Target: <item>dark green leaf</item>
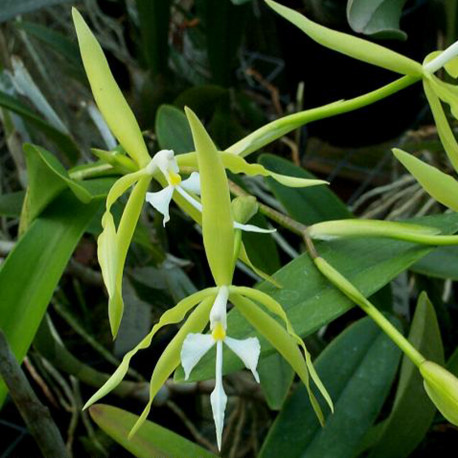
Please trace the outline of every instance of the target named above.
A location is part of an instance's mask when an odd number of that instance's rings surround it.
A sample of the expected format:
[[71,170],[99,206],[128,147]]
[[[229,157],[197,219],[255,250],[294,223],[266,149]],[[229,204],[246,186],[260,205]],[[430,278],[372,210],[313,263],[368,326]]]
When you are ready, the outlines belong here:
[[168,38],[170,15],[171,0],[136,0],[142,38],[142,49],[145,54],[147,65],[153,76],[155,76],[167,73],[168,67]]
[[0,195],[0,215],[5,216],[14,217],[18,217],[20,214],[25,195],[24,191],[17,192]]
[[383,404],[395,375],[397,366],[401,352],[370,318],[364,318],[347,329],[328,346],[318,358],[315,365],[320,377],[330,394],[335,406],[335,414],[328,414],[325,425],[322,429],[310,404],[305,388],[301,384],[286,403],[273,425],[267,437],[260,454],[260,458],[287,456],[291,458],[351,458],[356,448],[375,420]]
[[[328,186],[319,186],[304,188],[290,188],[282,185],[271,178],[267,178],[266,180],[270,188],[276,197],[285,208],[289,215],[298,221],[304,224],[310,225],[318,222],[339,219],[351,218],[352,215],[343,202],[330,190]],[[262,154],[259,159],[259,163],[268,169],[274,172],[286,175],[312,179],[316,178],[312,174],[284,159],[268,154]]]
[[260,382],[262,390],[266,398],[267,403],[270,409],[275,410],[280,410],[286,398],[294,378],[294,371],[281,355],[275,353],[265,358],[260,360],[258,366],[258,371],[260,378]]
[[[402,364],[398,386],[394,402],[393,408],[380,433],[378,441],[368,458],[399,458],[408,457],[418,445],[428,430],[433,420],[436,409],[424,391],[423,380],[418,370],[405,355]],[[409,338],[410,342],[429,360],[443,364],[444,358],[440,332],[434,308],[425,293],[421,293],[412,323]]]
[[79,151],[73,139],[66,134],[60,131],[36,114],[27,106],[13,97],[1,91],[0,92],[0,106],[14,112],[20,116],[29,124],[46,135],[47,138],[52,141],[69,160],[73,164],[79,156]]
[[410,269],[414,272],[432,277],[444,279],[458,280],[458,246],[448,246],[446,247],[441,247],[437,248],[429,254],[414,264]]
[[100,404],[96,404],[90,408],[89,412],[93,420],[102,430],[135,456],[141,458],[188,458],[192,457],[207,458],[215,457],[217,456],[175,433],[152,422],[146,421],[131,439],[127,438],[129,432],[139,417],[124,410],[112,406]]
[[[1,267],[0,274],[0,289],[2,297],[0,304],[0,327],[5,333],[9,343],[18,360],[22,361],[32,341],[58,282],[75,247],[88,224],[99,208],[100,202],[83,204],[69,191],[65,191],[33,222],[27,231],[20,239]],[[0,404],[6,395],[5,387],[0,385]]]
[[[379,238],[366,238],[359,240],[353,239],[328,241],[315,244],[319,253],[361,291],[366,297],[370,296],[423,256],[429,253],[433,248],[394,240]],[[340,316],[354,305],[321,276],[307,254],[303,254],[279,270],[273,277],[283,286],[279,289],[265,281],[258,287],[280,302],[286,311],[296,331],[300,336],[305,337]],[[458,229],[458,214],[454,213],[415,219],[416,223],[440,228],[444,233],[455,233]],[[228,317],[228,334],[237,338],[245,338],[250,335],[255,335],[252,329],[236,310],[232,310]],[[214,373],[214,362],[211,356],[206,355],[192,373],[189,379],[198,380],[213,378]],[[224,368],[226,373],[241,369],[241,363],[230,351],[224,354]],[[260,337],[262,355],[272,354],[273,349],[263,337]],[[177,378],[182,379],[182,370],[178,369]]]
[[161,149],[172,149],[177,154],[193,151],[194,147],[190,128],[185,114],[179,109],[171,105],[161,105],[157,112],[155,126],[155,131],[158,139],[159,145]]
[[398,28],[403,8],[407,0],[348,0],[347,7],[347,18],[350,25],[355,32],[361,33],[379,38],[386,38],[403,40],[407,40],[407,34]]
[[28,13],[45,7],[69,2],[71,0],[2,0],[0,12],[0,22],[2,22],[12,18],[20,14]]

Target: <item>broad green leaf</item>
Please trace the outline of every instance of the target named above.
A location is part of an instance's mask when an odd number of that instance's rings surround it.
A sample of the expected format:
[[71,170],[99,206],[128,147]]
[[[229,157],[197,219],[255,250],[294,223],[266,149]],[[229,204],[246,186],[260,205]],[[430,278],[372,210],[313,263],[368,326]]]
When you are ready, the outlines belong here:
[[[315,243],[319,253],[367,297],[373,294],[387,284],[400,273],[427,254],[434,248],[383,238],[365,239],[339,239]],[[260,284],[259,289],[273,297],[283,306],[297,334],[304,338],[338,317],[354,305],[323,277],[314,266],[308,255],[304,253],[278,271],[273,277],[282,287],[280,289],[267,282]],[[443,233],[455,233],[458,229],[458,214],[446,214],[436,217],[416,218],[412,223],[440,228]],[[245,338],[256,334],[235,309],[228,314],[228,333],[235,338]],[[212,378],[214,370],[213,361],[205,356],[192,373],[190,379],[199,380]],[[224,366],[225,374],[241,369],[241,363],[229,353],[224,358]],[[273,353],[272,346],[259,335],[262,357]],[[183,379],[181,369],[176,378]]]
[[186,112],[193,136],[194,143],[197,154],[201,186],[201,202],[203,207],[202,216],[202,227],[205,251],[215,281],[218,286],[231,284],[233,269],[232,263],[234,248],[234,238],[233,221],[228,182],[223,163],[210,137],[197,117],[190,109],[186,108]]
[[348,0],[347,7],[347,19],[352,29],[356,32],[376,37],[377,38],[407,40],[407,34],[400,29],[399,24],[403,8],[407,0]]
[[16,217],[20,216],[21,210],[25,196],[25,192],[21,191],[5,194],[0,195],[0,216]]
[[437,131],[440,139],[449,159],[455,170],[458,170],[458,144],[444,111],[440,100],[435,93],[430,82],[424,78],[423,83],[424,90],[437,127]]
[[[269,178],[266,181],[275,196],[285,208],[289,215],[301,223],[308,225],[323,221],[347,218],[351,218],[352,215],[343,202],[326,186],[322,186],[304,189],[293,189],[282,185]],[[264,154],[259,158],[259,162],[268,169],[280,174],[297,177],[305,179],[311,179],[315,178],[312,174],[284,159],[268,154]]]
[[217,456],[197,445],[177,434],[150,421],[145,422],[134,437],[128,438],[129,432],[139,417],[126,411],[109,405],[98,404],[91,407],[90,412],[91,417],[94,421],[102,430],[136,457],[143,458],[187,458],[191,457],[208,458],[216,457]]
[[410,267],[411,271],[421,274],[436,278],[458,280],[458,247],[450,246],[448,247],[439,247],[418,261]]
[[171,105],[161,105],[157,111],[155,125],[155,131],[161,149],[169,149],[173,150],[175,154],[179,154],[193,151],[194,147],[191,131],[186,117],[182,111]]
[[[392,410],[389,416],[384,422],[377,441],[368,458],[401,458],[408,457],[416,448],[428,430],[435,415],[435,409],[425,392],[423,386],[423,380],[417,368],[405,355],[402,362],[398,385]],[[419,298],[409,334],[409,340],[423,355],[427,359],[443,364],[444,358],[440,332],[434,308],[427,297],[426,293],[422,293]]]
[[151,159],[149,155],[138,124],[132,111],[126,101],[111,72],[101,47],[79,12],[73,7],[72,12],[82,59],[95,101],[104,118],[114,135],[126,151],[137,163],[141,167],[146,166]]
[[425,190],[431,196],[440,203],[458,212],[458,182],[453,177],[442,172],[434,167],[399,149],[394,148],[393,152],[396,157],[414,177]]
[[72,164],[76,161],[79,156],[79,150],[73,139],[66,134],[57,129],[30,109],[30,108],[10,95],[0,91],[0,106],[12,111],[22,117],[24,121],[41,132],[60,149],[61,153],[65,155]]
[[35,11],[48,6],[56,5],[66,3],[71,1],[69,0],[2,0],[2,7],[0,11],[0,22],[3,22],[12,18],[20,14],[23,14]]
[[294,372],[290,365],[286,362],[280,354],[275,353],[259,361],[257,369],[259,374],[261,387],[266,399],[266,401],[270,409],[275,410],[280,410],[287,396],[294,378]]
[[352,458],[359,444],[377,417],[391,386],[400,356],[400,351],[378,327],[368,318],[364,318],[348,328],[325,349],[316,361],[317,370],[335,403],[335,413],[327,416],[325,427],[321,428],[313,415],[312,410],[308,404],[305,390],[300,386],[288,400],[270,430],[259,456],[263,458],[284,456],[286,449],[288,458]]
[[138,12],[138,17],[140,24],[140,29],[142,40],[142,44],[141,49],[144,53],[149,70],[153,76],[162,75],[166,74],[168,69],[168,63],[169,47],[168,43],[169,33],[170,16],[171,0],[136,0],[136,4]]
[[292,9],[286,7],[270,0],[266,0],[267,4],[275,11],[289,21],[299,28],[311,38],[324,46],[359,60],[405,75],[417,76],[423,73],[421,64],[411,59],[382,46],[351,35],[336,31],[320,25],[314,22]]
[[[100,207],[99,201],[84,205],[69,191],[65,191],[34,221],[2,265],[0,271],[0,289],[2,293],[0,304],[0,327],[5,333],[11,347],[18,360],[22,361],[32,341],[54,291],[72,253],[85,229]],[[6,392],[3,384],[0,388],[0,403],[4,400]]]

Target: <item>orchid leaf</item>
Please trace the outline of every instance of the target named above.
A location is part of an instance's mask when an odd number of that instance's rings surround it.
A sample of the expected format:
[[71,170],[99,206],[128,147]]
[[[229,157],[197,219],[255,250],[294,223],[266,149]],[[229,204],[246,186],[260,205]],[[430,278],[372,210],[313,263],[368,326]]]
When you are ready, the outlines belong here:
[[[85,229],[100,208],[101,203],[96,201],[89,204],[82,204],[71,191],[67,190],[62,193],[44,212],[33,221],[2,265],[0,271],[0,289],[2,293],[0,304],[0,328],[5,332],[9,343],[19,362],[23,360],[32,341],[60,278],[72,253]],[[0,385],[0,403],[5,399],[5,387]]]
[[411,266],[410,271],[431,277],[443,279],[450,279],[458,282],[458,247],[452,246],[445,247],[439,247]]
[[163,457],[172,458],[187,458],[191,457],[208,458],[216,458],[216,456],[210,452],[177,434],[150,421],[146,421],[137,432],[136,436],[129,438],[129,432],[133,426],[138,420],[138,416],[121,409],[112,406],[101,404],[97,404],[89,410],[91,417],[98,426],[108,435],[136,457],[141,458]]
[[351,35],[336,31],[320,25],[314,22],[292,9],[279,4],[271,0],[266,0],[266,3],[276,12],[299,28],[311,38],[324,46],[359,60],[405,75],[417,76],[422,74],[422,65],[409,58],[399,54],[387,48]]
[[0,195],[0,216],[15,217],[21,216],[20,215],[24,200],[25,196],[25,191],[16,191],[18,192],[9,193]]
[[347,19],[352,29],[356,32],[372,36],[377,38],[407,40],[407,34],[400,29],[399,24],[403,8],[407,0],[348,0],[347,7]]
[[268,434],[260,453],[260,458],[276,457],[288,450],[288,458],[313,458],[317,457],[340,458],[351,458],[355,455],[356,449],[375,420],[388,394],[395,375],[401,352],[377,326],[370,318],[364,318],[348,328],[333,341],[317,358],[316,365],[317,370],[335,402],[335,413],[327,416],[325,426],[321,428],[308,404],[304,387],[299,387],[287,401]]
[[79,12],[73,7],[72,12],[82,59],[95,101],[104,118],[114,135],[129,155],[142,167],[146,166],[151,159],[149,155],[140,129],[133,113],[126,101],[111,72],[101,47]]
[[432,166],[399,149],[394,148],[393,152],[396,157],[415,178],[428,194],[440,203],[458,212],[458,182],[452,177],[444,173]]
[[[422,378],[418,370],[408,358],[404,355],[401,368],[398,385],[392,410],[389,416],[384,422],[377,441],[368,458],[383,458],[392,457],[401,458],[408,457],[419,444],[428,430],[435,416],[435,408],[424,391]],[[439,326],[434,309],[425,292],[419,296],[408,339],[421,353],[426,359],[443,364],[444,358]]]
[[227,176],[221,159],[210,137],[196,115],[187,107],[186,114],[190,124],[198,160],[201,185],[201,202],[203,207],[202,218],[202,227],[204,243],[207,258],[215,281],[218,286],[231,284],[233,269],[232,262],[234,246],[234,235],[232,214]]
[[157,111],[155,125],[155,130],[158,140],[161,149],[172,149],[176,155],[192,151],[194,147],[192,138],[192,134],[186,117],[183,111],[171,105],[161,105]]

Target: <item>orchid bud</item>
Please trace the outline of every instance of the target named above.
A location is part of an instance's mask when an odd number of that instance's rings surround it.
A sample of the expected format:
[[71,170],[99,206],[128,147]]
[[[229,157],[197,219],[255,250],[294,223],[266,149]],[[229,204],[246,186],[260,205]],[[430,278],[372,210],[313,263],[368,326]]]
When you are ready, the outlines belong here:
[[448,421],[458,427],[458,378],[441,366],[431,361],[425,361],[419,366],[420,372],[424,379],[424,387],[431,400],[437,408]]
[[256,198],[253,196],[241,196],[233,199],[232,203],[232,208],[234,220],[239,223],[244,224],[250,220],[258,211],[258,206]]

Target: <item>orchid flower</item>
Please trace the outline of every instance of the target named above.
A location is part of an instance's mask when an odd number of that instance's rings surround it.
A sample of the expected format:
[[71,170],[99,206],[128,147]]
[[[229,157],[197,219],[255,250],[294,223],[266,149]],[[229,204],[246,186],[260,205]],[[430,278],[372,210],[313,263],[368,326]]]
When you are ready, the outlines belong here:
[[[333,407],[332,401],[314,368],[309,354],[302,339],[296,334],[282,306],[267,294],[253,288],[236,286],[232,284],[235,261],[241,248],[241,230],[234,225],[235,221],[242,225],[251,217],[256,207],[253,198],[235,200],[231,203],[227,176],[222,157],[218,152],[203,126],[191,110],[186,110],[196,148],[200,182],[202,230],[205,252],[216,286],[192,294],[164,313],[148,335],[134,348],[125,355],[120,365],[112,376],[86,403],[85,409],[114,389],[126,375],[132,357],[139,351],[149,346],[154,336],[163,326],[181,322],[189,314],[186,320],[160,357],[151,376],[149,402],[129,434],[134,435],[149,414],[154,398],[163,384],[181,362],[187,379],[202,357],[212,348],[216,346],[215,371],[215,388],[211,395],[211,402],[215,424],[218,447],[220,450],[227,398],[223,386],[223,344],[227,345],[242,361],[258,382],[259,378],[256,370],[261,351],[261,344],[256,336],[240,340],[227,336],[228,325],[227,306],[229,300],[252,327],[284,357],[299,376],[307,389],[312,406],[319,420],[323,424],[324,416],[310,384],[311,378],[332,411]],[[177,173],[177,169],[169,165],[165,173]],[[178,180],[172,175],[170,186],[178,186]],[[202,334],[208,323],[210,324],[210,334]],[[281,319],[282,325],[263,309]]]
[[259,376],[256,370],[260,352],[260,344],[258,338],[254,337],[241,340],[231,338],[226,335],[227,325],[227,302],[229,294],[229,288],[225,286],[220,288],[210,313],[210,324],[211,334],[201,334],[189,333],[183,343],[181,354],[181,363],[185,372],[185,380],[187,380],[192,370],[207,352],[216,344],[216,352],[215,387],[210,398],[216,430],[218,449],[221,450],[222,434],[227,397],[224,390],[222,378],[223,364],[223,343],[227,345],[243,362],[246,368],[251,371],[255,379],[259,384]]

